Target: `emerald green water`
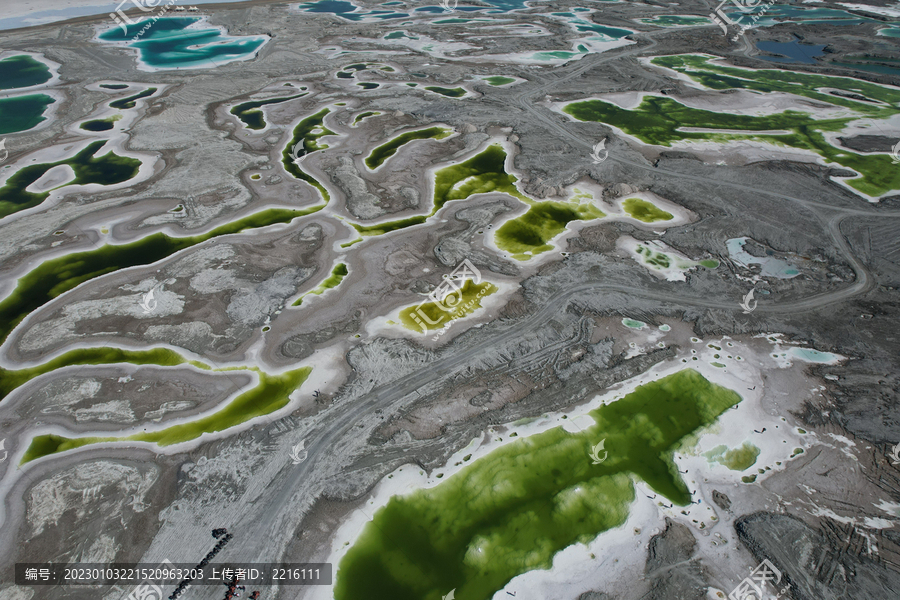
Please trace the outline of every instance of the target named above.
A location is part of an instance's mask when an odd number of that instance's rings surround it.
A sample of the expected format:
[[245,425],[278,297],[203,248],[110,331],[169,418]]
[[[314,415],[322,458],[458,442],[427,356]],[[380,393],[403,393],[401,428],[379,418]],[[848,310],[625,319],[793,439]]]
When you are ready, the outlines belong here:
[[447,88],[436,86],[427,86],[423,89],[433,92],[449,97],[454,98],[458,98],[464,96],[466,93],[465,89],[460,87],[452,88]]
[[503,224],[495,233],[495,242],[500,249],[510,253],[514,259],[522,261],[527,260],[539,254],[554,249],[549,241],[566,230],[568,223],[578,220],[585,221],[605,217],[604,213],[591,204],[577,204],[561,202],[545,201],[532,204],[531,208],[526,213]]
[[139,365],[150,364],[165,366],[173,366],[187,362],[183,357],[168,349],[156,349],[144,351],[132,351],[113,348],[94,348],[88,349],[74,350],[63,354],[56,358],[37,366],[13,371],[0,368],[0,401],[11,392],[31,379],[59,368],[72,365],[90,365],[120,363],[126,362]]
[[128,88],[130,86],[126,84],[99,84],[99,87],[106,89],[115,90],[119,90]]
[[[714,90],[745,89],[763,93],[780,92],[791,93],[853,110],[858,115],[828,119],[816,119],[804,112],[787,111],[765,116],[740,115],[690,108],[670,98],[646,96],[636,109],[625,109],[597,99],[571,103],[563,111],[579,120],[601,122],[616,127],[646,143],[669,147],[675,142],[685,140],[709,140],[719,142],[739,140],[758,140],[782,146],[812,151],[827,160],[858,172],[862,176],[846,180],[847,184],[864,194],[878,196],[900,188],[900,170],[892,168],[891,157],[887,154],[862,155],[827,143],[824,133],[840,131],[853,121],[863,118],[887,119],[897,114],[900,101],[900,90],[849,78],[768,69],[755,71],[712,64],[708,56],[680,55],[653,58],[652,63],[677,71]],[[880,100],[890,106],[880,106],[858,102],[819,91],[823,87],[835,88]],[[746,131],[746,133],[681,131],[683,127]],[[788,130],[784,135],[761,133],[768,130]]]
[[46,94],[31,94],[22,96],[0,99],[0,135],[19,132],[29,130],[46,120],[44,113],[49,105],[55,103],[54,99]]
[[50,80],[52,76],[49,67],[44,63],[28,55],[17,55],[0,60],[0,90],[5,90],[29,87],[45,83]]
[[110,130],[114,127],[114,122],[118,119],[112,118],[107,118],[109,119],[94,120],[83,122],[80,126],[81,129],[94,132],[98,132]]
[[[320,295],[329,289],[336,288],[348,273],[347,264],[341,263],[334,267],[329,277],[324,280],[321,284],[306,294]],[[296,299],[292,306],[301,306],[303,297]]]
[[[675,504],[686,506],[692,499],[672,460],[675,450],[742,398],[734,392],[711,383],[689,368],[640,387],[622,399],[590,412],[596,424],[583,432],[569,433],[560,427],[507,444],[468,465],[435,487],[392,498],[375,515],[338,565],[334,593],[335,600],[439,600],[452,589],[461,600],[487,600],[515,576],[533,569],[550,569],[554,555],[571,544],[591,542],[598,534],[625,523],[635,496],[633,477],[641,480]],[[595,466],[589,456],[590,448],[605,439],[606,460]]]
[[5,340],[14,327],[33,311],[52,299],[88,280],[120,269],[153,263],[186,248],[216,237],[279,223],[286,223],[321,209],[322,205],[303,210],[269,209],[221,226],[205,234],[188,237],[171,237],[162,233],[155,233],[129,244],[117,245],[106,245],[94,250],[70,254],[45,261],[18,280],[17,286],[9,296],[0,302],[0,343]]
[[633,218],[646,223],[671,220],[674,215],[660,209],[650,202],[639,198],[629,198],[624,201],[622,205],[627,214]]
[[251,101],[240,104],[232,108],[230,112],[236,116],[243,122],[246,127],[252,130],[260,130],[266,128],[264,112],[258,109],[264,106],[289,101],[307,95],[305,92],[293,96],[276,98],[258,101]]
[[452,130],[441,127],[429,127],[431,128],[407,132],[396,137],[384,144],[375,148],[365,160],[366,166],[371,169],[375,169],[384,163],[387,159],[395,154],[400,147],[414,140],[429,139],[433,139],[438,140],[443,139],[452,134]]
[[137,94],[125,98],[110,102],[109,106],[116,109],[133,109],[136,105],[136,101],[153,95],[158,89],[154,87],[151,87]]
[[75,179],[64,185],[87,184],[111,185],[126,181],[134,177],[138,172],[141,162],[136,159],[120,156],[111,151],[100,157],[93,157],[107,142],[102,140],[92,143],[73,157],[55,162],[29,165],[20,169],[8,179],[4,186],[0,188],[0,218],[38,205],[49,196],[51,192],[33,193],[26,191],[27,187],[38,180],[51,168],[61,165],[69,165],[75,173]]
[[438,170],[435,174],[433,208],[429,215],[413,217],[383,224],[367,226],[351,224],[362,235],[378,235],[388,232],[423,223],[449,201],[463,199],[478,193],[499,192],[506,193],[526,202],[531,201],[515,188],[516,177],[505,172],[506,153],[500,144],[492,144],[479,154],[461,163]]
[[312,369],[307,366],[277,376],[259,372],[260,382],[256,387],[240,395],[220,411],[194,421],[169,427],[159,431],[143,433],[125,437],[103,437],[69,438],[57,435],[43,435],[34,437],[19,465],[44,456],[100,442],[129,441],[151,442],[163,447],[196,439],[204,433],[212,433],[233,427],[253,418],[271,413],[287,405],[290,394],[307,379]]
[[293,149],[298,143],[302,143],[302,148],[298,149],[296,156],[299,158],[318,150],[327,149],[327,144],[317,142],[320,137],[336,134],[323,126],[324,118],[330,111],[327,107],[317,113],[300,121],[294,129],[292,138],[283,154],[282,160],[285,170],[294,177],[310,184],[320,192],[326,203],[331,198],[324,186],[317,180],[303,171],[294,161],[292,154]]
[[513,78],[502,76],[491,76],[484,79],[489,85],[496,86],[501,86],[510,84],[515,82],[516,80]]

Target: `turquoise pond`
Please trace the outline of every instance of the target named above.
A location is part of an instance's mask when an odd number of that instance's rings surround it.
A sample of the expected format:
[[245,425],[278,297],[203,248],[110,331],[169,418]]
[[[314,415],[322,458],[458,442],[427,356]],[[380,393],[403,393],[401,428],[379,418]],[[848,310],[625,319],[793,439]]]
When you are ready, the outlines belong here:
[[0,60],[0,90],[18,89],[43,84],[51,79],[52,75],[48,66],[28,55],[17,55]]
[[752,255],[744,250],[744,246],[749,239],[748,237],[728,239],[726,243],[730,258],[735,262],[746,268],[753,264],[761,265],[760,275],[768,277],[773,277],[781,279],[789,279],[798,276],[800,273],[797,267],[783,260],[772,257],[757,257]]
[[148,19],[126,26],[126,33],[119,27],[112,27],[98,36],[100,40],[113,43],[124,43],[138,50],[142,63],[157,69],[206,68],[252,57],[267,40],[267,36],[246,36],[238,37],[226,35],[221,29],[213,27],[191,27],[201,21],[200,17],[165,17],[157,20],[135,41],[131,41],[143,28]]
[[0,135],[25,131],[35,127],[47,119],[44,113],[55,100],[47,94],[30,94],[0,99]]
[[793,357],[808,363],[836,363],[840,358],[834,354],[806,348],[790,347],[789,354]]

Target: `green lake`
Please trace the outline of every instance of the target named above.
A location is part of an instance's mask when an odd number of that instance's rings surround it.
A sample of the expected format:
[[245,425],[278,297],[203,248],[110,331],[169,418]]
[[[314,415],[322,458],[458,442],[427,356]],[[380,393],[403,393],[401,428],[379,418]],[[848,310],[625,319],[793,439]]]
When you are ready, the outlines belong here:
[[[453,589],[461,600],[487,600],[516,576],[534,569],[550,569],[554,555],[572,544],[591,542],[601,533],[624,524],[635,496],[634,479],[644,481],[657,493],[684,507],[692,498],[673,461],[673,454],[742,398],[734,391],[712,384],[694,370],[687,369],[639,387],[621,399],[589,412],[596,424],[584,431],[572,434],[559,427],[511,442],[472,462],[437,486],[392,498],[378,510],[338,565],[334,590],[335,600],[440,600]],[[604,440],[608,458],[595,465],[589,455],[591,447]]]
[[268,209],[218,227],[207,233],[188,237],[172,237],[162,233],[155,233],[131,243],[119,245],[105,245],[97,249],[74,253],[45,261],[18,280],[17,285],[11,294],[0,302],[0,343],[5,340],[14,327],[33,311],[54,298],[90,279],[125,268],[153,263],[186,248],[216,237],[279,223],[287,223],[295,218],[307,215],[322,209],[324,204],[307,209],[300,210],[282,209]]
[[44,63],[28,55],[17,55],[0,60],[0,90],[8,90],[35,86],[45,83],[51,79],[52,75],[48,66]]
[[57,101],[47,94],[29,94],[0,99],[0,135],[25,131],[35,127],[47,119],[44,114],[49,106]]
[[72,157],[51,163],[31,164],[20,169],[7,179],[6,183],[0,189],[0,218],[38,205],[49,196],[51,192],[34,193],[26,191],[27,187],[37,181],[50,169],[60,165],[69,165],[73,170],[76,178],[64,185],[81,185],[90,184],[111,185],[121,183],[132,178],[138,173],[141,162],[136,159],[117,155],[111,151],[100,157],[93,156],[106,144],[106,140],[92,143]]
[[395,154],[400,147],[414,140],[431,139],[438,140],[443,139],[452,134],[452,130],[442,127],[437,126],[424,129],[412,131],[399,135],[388,142],[375,148],[365,160],[366,166],[370,169],[375,169],[384,163],[387,159]]

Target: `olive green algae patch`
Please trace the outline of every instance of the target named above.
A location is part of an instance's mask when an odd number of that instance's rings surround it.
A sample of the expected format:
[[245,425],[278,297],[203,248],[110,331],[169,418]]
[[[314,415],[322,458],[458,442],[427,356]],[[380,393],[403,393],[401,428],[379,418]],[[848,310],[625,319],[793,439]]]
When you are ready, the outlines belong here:
[[[707,140],[722,143],[738,140],[762,141],[778,146],[811,151],[829,162],[839,164],[860,173],[859,177],[845,179],[846,184],[866,195],[876,197],[900,188],[900,171],[892,168],[890,154],[859,154],[829,143],[824,135],[842,131],[852,123],[863,119],[886,120],[900,113],[900,90],[850,78],[770,69],[752,70],[713,64],[711,56],[680,55],[653,58],[651,62],[685,75],[712,90],[744,89],[766,94],[776,92],[794,94],[849,109],[855,114],[819,120],[805,112],[789,110],[765,116],[742,115],[691,108],[667,97],[645,96],[640,105],[633,109],[624,109],[614,104],[597,99],[571,103],[562,110],[577,120],[601,122],[615,127],[645,143],[669,147],[674,143],[685,140]],[[825,88],[834,88],[880,101],[881,105],[868,104],[819,91]],[[685,128],[700,128],[714,131],[686,131]],[[771,131],[788,131],[782,135]]]
[[[155,349],[143,351],[132,351],[113,348],[92,348],[86,349],[72,350],[38,366],[16,370],[0,369],[0,399],[4,398],[13,390],[34,378],[62,367],[73,365],[92,365],[122,363],[129,363],[139,365],[150,364],[162,366],[175,366],[188,361],[174,351],[167,349]],[[193,361],[192,364],[209,368]]]
[[591,204],[577,204],[561,202],[546,201],[532,204],[531,208],[522,216],[509,220],[500,227],[495,234],[495,242],[500,249],[511,254],[514,259],[522,261],[527,260],[539,254],[553,249],[550,241],[566,230],[568,223],[575,221],[585,221],[605,217],[604,213]]
[[49,196],[51,192],[37,193],[27,192],[26,188],[40,179],[49,170],[60,165],[67,165],[72,168],[76,178],[64,185],[84,185],[89,184],[112,185],[124,182],[134,177],[139,170],[142,161],[132,158],[120,156],[111,151],[100,157],[93,156],[106,144],[105,140],[92,143],[73,157],[54,162],[28,165],[15,172],[0,189],[0,218],[16,212],[37,206]]
[[312,369],[308,366],[278,375],[270,375],[259,371],[260,382],[256,387],[241,394],[221,410],[211,415],[186,423],[172,426],[156,432],[148,432],[125,437],[103,437],[69,438],[57,435],[45,435],[37,436],[33,439],[20,464],[51,454],[65,451],[95,443],[135,441],[156,443],[160,446],[166,446],[196,439],[205,433],[212,433],[233,427],[256,417],[272,413],[287,405],[290,394],[307,379]]
[[299,210],[283,209],[267,209],[218,227],[207,233],[188,237],[172,237],[162,233],[155,233],[128,244],[103,246],[94,250],[74,253],[43,261],[40,265],[19,279],[16,287],[10,295],[0,301],[0,344],[4,341],[12,330],[31,312],[56,297],[86,281],[120,269],[153,263],[184,249],[217,237],[279,223],[286,223],[322,209],[324,205]]
[[[673,461],[673,454],[682,444],[742,399],[735,392],[711,383],[690,368],[638,387],[624,398],[590,412],[596,424],[585,431],[571,434],[560,427],[511,442],[470,464],[435,487],[392,498],[375,515],[339,564],[334,591],[336,600],[439,600],[451,590],[464,600],[486,600],[519,574],[535,569],[550,569],[554,555],[574,543],[588,543],[601,533],[624,524],[635,496],[633,478],[638,477],[671,501],[682,506],[690,503],[690,494]],[[608,458],[599,464],[592,464],[590,449],[604,439]]]
[[320,295],[329,289],[336,288],[348,274],[347,264],[341,263],[334,267],[329,277],[324,280],[321,284],[294,302],[292,306],[297,306],[301,305],[303,297],[310,294]]
[[[429,330],[441,329],[452,320],[464,317],[481,308],[480,299],[498,291],[498,287],[489,282],[475,283],[468,278],[463,284],[458,293],[454,294],[453,310],[443,310],[436,302],[429,302],[402,309],[399,316],[401,322],[406,328],[417,331],[422,331],[422,325]],[[450,307],[450,302],[446,302],[445,306]]]
[[259,108],[272,104],[281,103],[308,95],[304,92],[292,96],[273,98],[265,100],[244,102],[233,107],[229,112],[236,116],[248,129],[255,130],[263,130],[266,126],[265,117],[263,111]]
[[734,471],[742,471],[747,469],[755,463],[760,453],[760,449],[746,441],[740,448],[730,449],[724,445],[720,445],[702,455],[710,462],[716,462]]
[[437,170],[435,174],[433,209],[428,215],[422,215],[396,221],[367,226],[351,224],[363,236],[378,235],[422,223],[435,214],[448,202],[454,200],[462,200],[476,194],[494,192],[506,193],[525,202],[532,202],[515,187],[516,177],[505,172],[506,151],[498,144],[492,144],[479,154],[461,163]]
[[387,159],[395,154],[399,148],[406,144],[415,140],[428,139],[440,140],[445,138],[452,134],[452,130],[438,126],[409,132],[400,135],[380,146],[376,147],[364,161],[366,165],[369,169],[375,169],[384,163]]
[[660,221],[667,221],[673,218],[672,214],[660,209],[650,202],[639,198],[629,198],[624,201],[622,205],[627,214],[633,218],[646,223],[650,223]]

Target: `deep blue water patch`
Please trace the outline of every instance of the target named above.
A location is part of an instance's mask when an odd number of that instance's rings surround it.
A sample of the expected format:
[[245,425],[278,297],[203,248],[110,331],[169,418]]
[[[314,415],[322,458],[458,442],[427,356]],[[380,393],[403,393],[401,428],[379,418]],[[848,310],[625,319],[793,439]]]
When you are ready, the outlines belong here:
[[165,17],[157,20],[135,41],[131,40],[143,29],[146,19],[132,25],[127,25],[124,33],[120,27],[113,27],[99,35],[100,40],[111,42],[126,42],[130,47],[139,49],[141,61],[154,68],[165,69],[211,67],[251,56],[266,42],[266,38],[261,36],[234,37],[226,35],[218,28],[188,28],[201,20],[197,17]]
[[777,56],[761,56],[758,58],[773,62],[811,64],[817,64],[816,58],[825,54],[823,50],[825,45],[802,44],[796,39],[790,42],[761,41],[756,44],[757,48],[761,51],[776,55]]

